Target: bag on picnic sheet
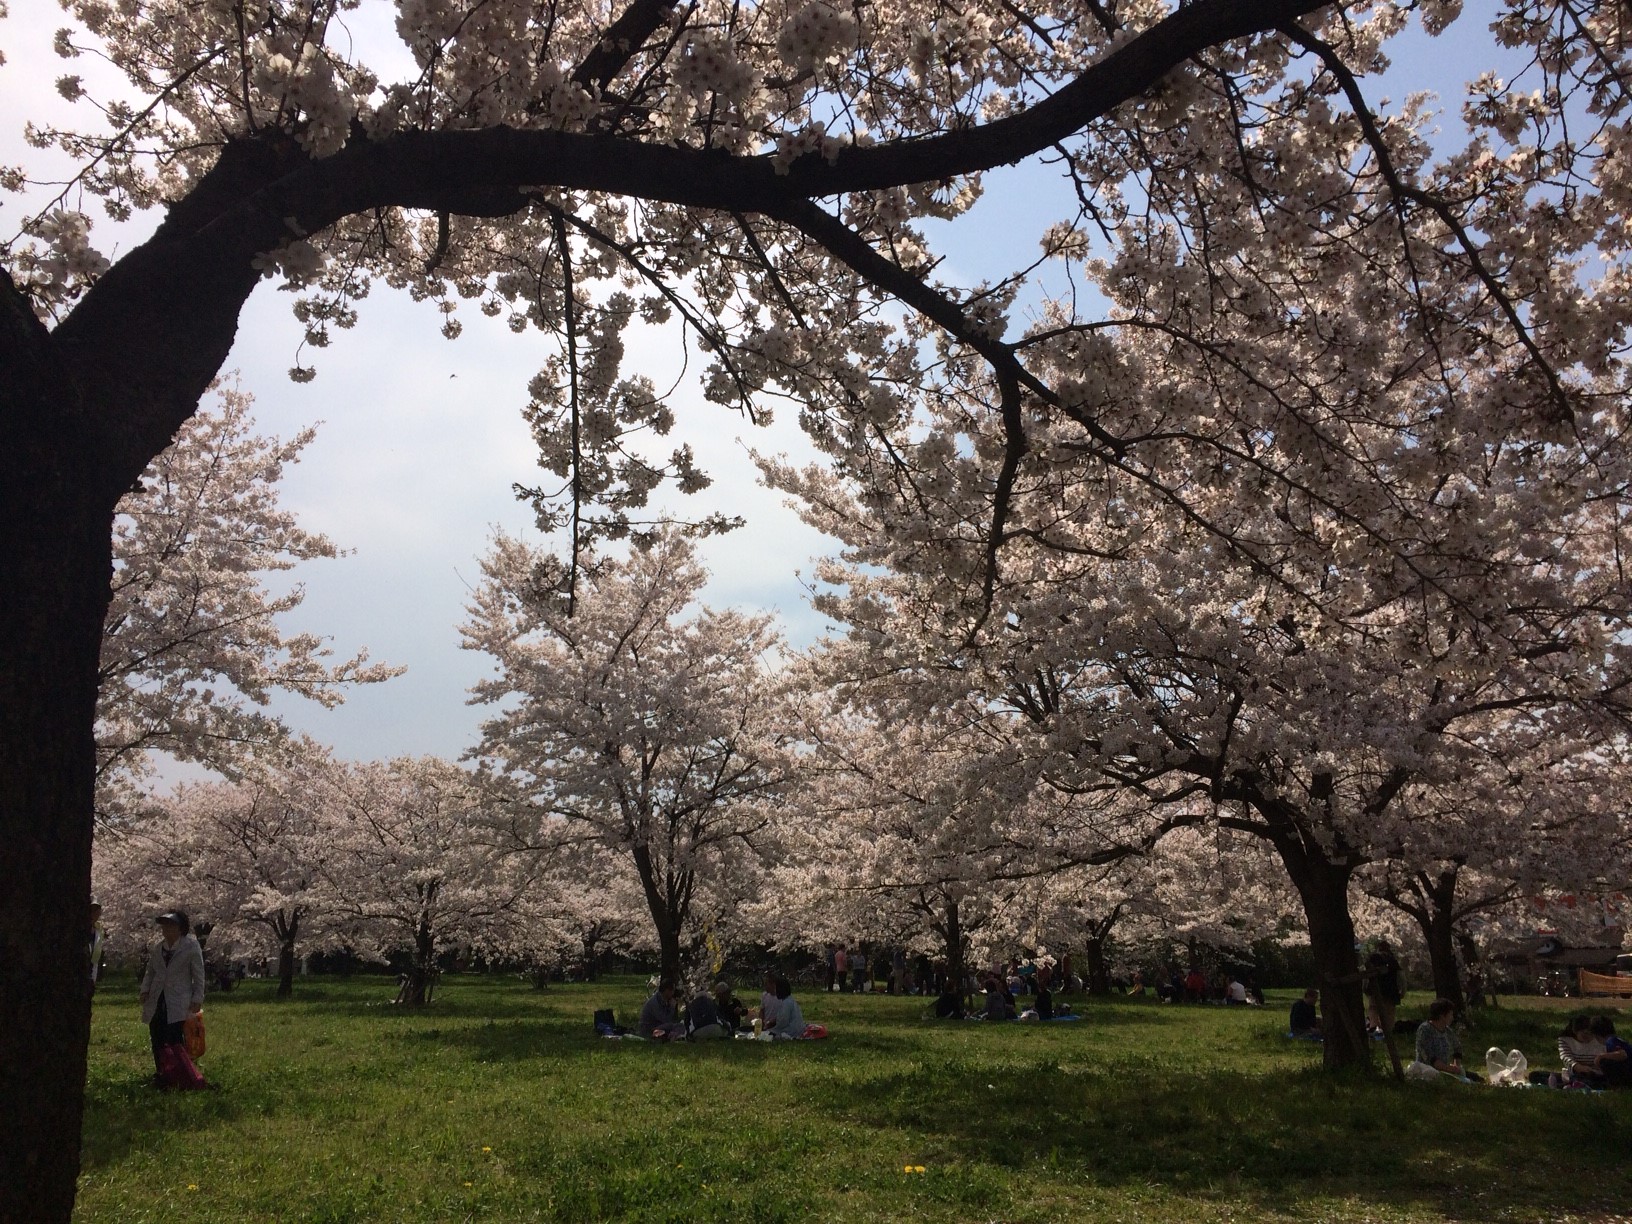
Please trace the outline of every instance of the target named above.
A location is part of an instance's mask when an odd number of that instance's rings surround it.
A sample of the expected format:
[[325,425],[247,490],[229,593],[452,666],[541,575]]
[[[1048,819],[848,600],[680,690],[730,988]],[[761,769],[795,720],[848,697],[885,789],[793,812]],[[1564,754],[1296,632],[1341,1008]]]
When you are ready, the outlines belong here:
[[160,1047],[158,1054],[159,1077],[163,1086],[185,1090],[203,1089],[207,1083],[182,1044],[167,1044]]
[[594,1012],[593,1020],[596,1033],[602,1036],[625,1036],[630,1032],[626,1027],[618,1025],[615,1020],[615,1014],[613,1009],[599,1009]]
[[1516,1049],[1505,1053],[1498,1047],[1493,1046],[1487,1052],[1486,1059],[1487,1081],[1493,1085],[1525,1084],[1529,1082],[1529,1073],[1527,1059],[1522,1051]]
[[817,1023],[810,1023],[806,1027],[801,1039],[810,1040],[819,1040],[828,1038],[828,1031],[825,1025]]
[[1454,1077],[1441,1072],[1429,1064],[1418,1060],[1414,1060],[1405,1067],[1403,1074],[1406,1079],[1421,1082],[1447,1082],[1454,1081]]
[[190,1013],[184,1022],[183,1043],[189,1056],[195,1060],[203,1056],[207,1048],[205,1028],[202,1013]]

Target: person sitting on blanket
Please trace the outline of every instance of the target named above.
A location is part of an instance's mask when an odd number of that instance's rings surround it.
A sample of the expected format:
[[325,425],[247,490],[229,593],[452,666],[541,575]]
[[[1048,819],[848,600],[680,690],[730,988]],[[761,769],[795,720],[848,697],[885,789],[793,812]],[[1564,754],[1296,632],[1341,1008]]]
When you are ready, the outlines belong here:
[[1039,1020],[1044,1021],[1052,1020],[1055,1015],[1052,992],[1047,988],[1046,984],[1039,982],[1033,1004],[1033,1009],[1036,1013]]
[[774,1022],[778,1007],[776,992],[777,975],[767,968],[764,976],[758,1016],[762,1023],[762,1028],[768,1030]]
[[732,1036],[732,1031],[724,1020],[714,994],[703,990],[688,1004],[686,1017],[689,1039],[694,1041],[723,1039]]
[[957,988],[956,984],[949,975],[943,985],[943,989],[934,1006],[934,1013],[937,1018],[954,1019],[962,1018],[964,1014],[961,993]]
[[1593,1036],[1599,1039],[1605,1047],[1605,1053],[1598,1057],[1597,1064],[1609,1087],[1632,1087],[1632,1046],[1617,1035],[1613,1021],[1608,1015],[1600,1015],[1591,1021],[1590,1030]]
[[1310,1040],[1322,1039],[1321,1021],[1317,1011],[1318,992],[1313,988],[1308,988],[1300,999],[1291,1004],[1289,1027],[1292,1037]]
[[721,1020],[729,1033],[740,1031],[748,1026],[749,1010],[734,993],[729,982],[721,979],[713,985],[714,1002],[719,1012]]
[[773,1037],[783,1039],[796,1039],[804,1036],[807,1026],[798,1003],[793,997],[790,982],[784,977],[775,977],[774,982],[774,991],[777,1003],[774,1022],[765,1028]]
[[985,985],[986,1003],[983,1017],[988,1020],[1010,1020],[1015,1018],[1015,1004],[1013,998],[995,978],[989,978]]
[[1598,1061],[1606,1051],[1604,1043],[1593,1033],[1590,1020],[1584,1015],[1571,1018],[1557,1042],[1565,1079],[1594,1087],[1605,1087],[1605,1076]]
[[1429,1007],[1429,1019],[1420,1025],[1416,1034],[1415,1049],[1415,1061],[1441,1073],[1461,1079],[1468,1078],[1456,1051],[1454,1039],[1449,1031],[1455,1012],[1455,1005],[1446,999],[1436,999]]
[[665,979],[660,982],[657,990],[646,1002],[641,1011],[636,1030],[641,1037],[656,1040],[684,1039],[686,1034],[684,1025],[680,1020],[675,1002],[676,987],[672,981]]

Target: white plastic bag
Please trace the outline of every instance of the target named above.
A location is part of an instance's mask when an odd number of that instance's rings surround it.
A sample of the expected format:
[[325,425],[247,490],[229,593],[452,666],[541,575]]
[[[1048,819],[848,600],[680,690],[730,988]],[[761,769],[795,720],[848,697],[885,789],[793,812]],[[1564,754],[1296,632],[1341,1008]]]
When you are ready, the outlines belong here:
[[1486,1054],[1486,1069],[1488,1082],[1493,1085],[1503,1085],[1524,1084],[1528,1083],[1528,1065],[1526,1057],[1522,1051],[1517,1049],[1505,1053],[1498,1047],[1491,1047]]

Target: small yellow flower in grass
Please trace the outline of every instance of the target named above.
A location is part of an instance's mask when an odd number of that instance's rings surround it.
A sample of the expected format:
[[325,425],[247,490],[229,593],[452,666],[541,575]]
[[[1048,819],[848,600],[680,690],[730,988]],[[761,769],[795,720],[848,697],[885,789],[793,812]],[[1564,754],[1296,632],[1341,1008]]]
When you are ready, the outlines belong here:
[[493,1149],[489,1146],[483,1146],[481,1150],[484,1153],[491,1153]]
[[190,1192],[198,1191],[200,1187],[196,1184],[188,1184],[186,1188]]
[[922,1174],[926,1172],[925,1166],[917,1165],[904,1165],[903,1172],[907,1174]]
[[466,1181],[462,1183],[464,1187],[469,1188],[473,1186],[473,1182],[470,1181]]

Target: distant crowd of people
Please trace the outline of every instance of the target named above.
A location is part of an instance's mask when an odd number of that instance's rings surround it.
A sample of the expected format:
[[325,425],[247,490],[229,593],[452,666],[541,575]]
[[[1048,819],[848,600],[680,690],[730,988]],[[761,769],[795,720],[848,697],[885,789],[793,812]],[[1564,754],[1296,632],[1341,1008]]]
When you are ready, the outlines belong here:
[[[1172,1003],[1212,1003],[1237,1006],[1256,1006],[1264,1003],[1263,991],[1249,974],[1221,970],[1210,978],[1199,966],[1193,966],[1184,973],[1176,963],[1167,967],[1165,979],[1156,984],[1154,992],[1162,1001]],[[1136,997],[1144,995],[1147,989],[1142,973],[1136,972],[1128,993]]]

